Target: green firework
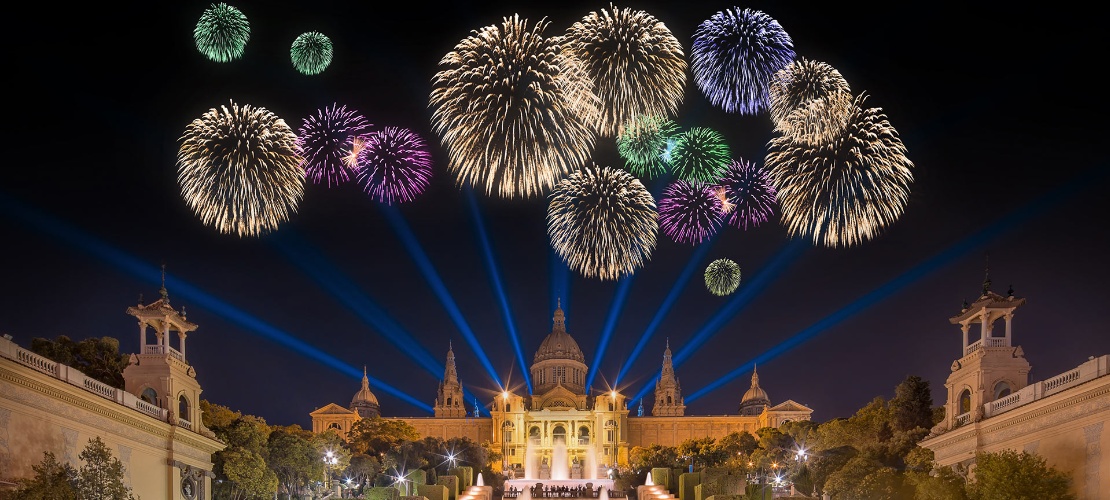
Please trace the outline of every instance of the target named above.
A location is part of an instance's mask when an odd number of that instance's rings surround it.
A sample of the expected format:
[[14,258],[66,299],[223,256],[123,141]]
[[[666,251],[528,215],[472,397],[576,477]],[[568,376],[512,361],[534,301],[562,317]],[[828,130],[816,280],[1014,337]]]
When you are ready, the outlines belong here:
[[716,296],[725,296],[733,293],[739,286],[741,275],[739,265],[732,260],[723,258],[712,261],[707,267],[704,274],[705,282],[707,289]]
[[318,32],[301,33],[294,41],[290,50],[291,61],[295,68],[303,74],[308,75],[320,74],[331,63],[333,52],[332,43],[328,37]]
[[203,12],[194,30],[194,39],[198,50],[211,60],[218,62],[227,62],[242,57],[245,47],[250,35],[250,27],[246,16],[238,9],[224,3],[213,4]]
[[731,154],[722,134],[712,129],[703,127],[695,127],[677,136],[673,144],[664,156],[670,164],[673,173],[677,178],[693,183],[714,184],[724,175],[731,160]]
[[655,116],[640,115],[628,122],[617,139],[617,146],[619,154],[626,160],[626,168],[633,174],[639,177],[653,178],[666,172],[666,165],[662,157],[666,149],[669,139],[673,137],[678,129],[677,124],[666,118]]

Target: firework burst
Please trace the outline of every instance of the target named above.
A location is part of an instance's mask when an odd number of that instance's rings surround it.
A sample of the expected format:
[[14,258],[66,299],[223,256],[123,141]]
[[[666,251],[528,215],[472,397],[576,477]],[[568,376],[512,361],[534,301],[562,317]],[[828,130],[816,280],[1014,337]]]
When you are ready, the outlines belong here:
[[732,226],[745,230],[756,227],[767,221],[772,214],[776,205],[776,191],[770,180],[767,171],[750,162],[741,159],[732,162],[720,182],[726,197],[735,206],[729,213],[728,223]]
[[424,191],[430,183],[432,172],[432,158],[425,142],[419,135],[407,129],[394,127],[386,127],[379,131],[365,136],[365,142],[358,155],[358,180],[364,191],[376,200],[387,204],[409,202]]
[[572,25],[566,33],[567,49],[583,63],[584,69],[593,82],[595,91],[601,100],[602,112],[599,128],[602,136],[611,137],[619,134],[626,123],[640,115],[674,116],[684,96],[687,66],[681,45],[665,24],[646,12],[629,8],[619,9],[610,4],[610,9],[591,13]]
[[305,176],[316,184],[327,183],[328,187],[344,183],[350,180],[354,171],[357,149],[361,144],[359,135],[372,126],[367,119],[356,111],[333,103],[330,107],[319,109],[316,114],[306,118],[298,131],[297,142],[303,156],[302,166]]
[[795,56],[792,40],[778,22],[760,10],[733,8],[719,12],[701,23],[695,31],[691,52],[691,68],[697,85],[712,104],[730,112],[753,115],[763,112],[768,106],[768,85],[773,75],[792,61]]
[[704,273],[706,288],[715,295],[720,296],[725,296],[734,292],[739,286],[741,277],[740,268],[737,263],[729,259],[722,258],[712,261],[707,267]]
[[696,185],[683,181],[674,181],[665,189],[658,206],[660,230],[677,243],[688,244],[698,244],[711,238],[722,226],[724,215],[723,206],[713,187]]
[[856,98],[843,131],[830,141],[814,146],[797,143],[785,135],[772,138],[766,160],[769,175],[781,205],[783,223],[791,236],[803,236],[830,247],[850,246],[872,238],[882,229],[896,221],[903,212],[908,199],[913,165],[907,157],[904,145],[880,108],[864,108],[865,94]]
[[248,105],[239,106],[232,101],[230,105],[210,110],[188,125],[182,137],[177,159],[178,179],[184,200],[201,221],[226,234],[234,233],[240,236],[256,236],[273,230],[295,213],[303,192],[305,180],[295,134],[285,122],[267,109]]
[[301,73],[307,75],[313,75],[318,74],[325,70],[332,60],[333,54],[333,46],[329,38],[321,33],[313,31],[304,33],[295,38],[290,50],[290,55],[293,66]]
[[802,58],[791,63],[774,75],[769,88],[770,114],[776,132],[792,136],[795,141],[812,144],[830,140],[842,130],[852,107],[853,99],[849,84],[837,70],[827,63],[812,61]]
[[219,62],[227,62],[242,57],[250,35],[250,27],[247,18],[239,9],[221,2],[217,4],[213,4],[203,12],[194,30],[194,40],[198,50],[212,61]]
[[649,259],[655,246],[658,229],[655,201],[643,184],[628,172],[608,167],[587,166],[571,174],[557,184],[550,195],[547,215],[548,233],[553,248],[571,269],[589,278],[616,280],[632,273]]
[[639,177],[653,178],[666,172],[667,166],[663,159],[663,155],[667,148],[668,142],[678,130],[678,125],[669,119],[653,116],[641,115],[634,119],[624,127],[617,140],[618,153],[626,160],[626,166],[630,172]]
[[695,183],[715,183],[725,172],[730,161],[730,150],[724,139],[723,135],[712,129],[701,127],[696,127],[676,136],[674,142],[669,144],[664,155],[665,160],[670,164],[673,174],[679,179]]
[[476,185],[504,197],[529,197],[543,194],[568,173],[584,165],[591,153],[596,136],[595,127],[600,115],[598,99],[580,61],[565,50],[561,37],[543,37],[547,22],[543,21],[529,28],[526,20],[515,16],[505,19],[501,25],[484,27],[461,41],[440,61],[429,103],[432,110],[432,126],[447,150],[448,168],[460,184]]

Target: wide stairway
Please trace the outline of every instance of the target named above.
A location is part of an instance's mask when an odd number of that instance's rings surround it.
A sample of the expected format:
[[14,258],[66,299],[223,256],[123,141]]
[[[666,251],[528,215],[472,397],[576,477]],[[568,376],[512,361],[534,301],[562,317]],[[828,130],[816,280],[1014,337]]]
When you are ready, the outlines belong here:
[[466,491],[462,492],[458,495],[457,500],[493,500],[492,495],[492,486],[482,486],[474,485],[467,488]]
[[673,499],[676,497],[667,491],[662,485],[645,485],[637,488],[637,492],[639,496],[638,500],[666,500]]

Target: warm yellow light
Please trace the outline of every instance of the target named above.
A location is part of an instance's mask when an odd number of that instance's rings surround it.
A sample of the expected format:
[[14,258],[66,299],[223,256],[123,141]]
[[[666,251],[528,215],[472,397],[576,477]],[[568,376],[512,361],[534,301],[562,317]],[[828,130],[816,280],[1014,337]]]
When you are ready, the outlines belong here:
[[617,393],[614,389],[611,393],[611,397],[615,400],[617,396]]
[[509,395],[510,394],[506,391],[505,391],[502,393],[503,399],[508,399]]

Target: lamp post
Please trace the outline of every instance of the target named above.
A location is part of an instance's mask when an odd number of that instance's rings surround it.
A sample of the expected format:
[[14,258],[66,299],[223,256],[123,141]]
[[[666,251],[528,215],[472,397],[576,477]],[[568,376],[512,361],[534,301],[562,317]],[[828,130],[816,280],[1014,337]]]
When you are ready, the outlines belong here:
[[324,455],[323,459],[325,466],[325,485],[330,491],[331,483],[331,469],[336,466],[338,462],[338,456],[331,450],[327,450]]

